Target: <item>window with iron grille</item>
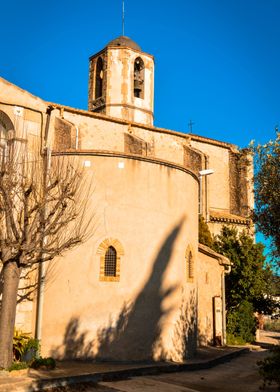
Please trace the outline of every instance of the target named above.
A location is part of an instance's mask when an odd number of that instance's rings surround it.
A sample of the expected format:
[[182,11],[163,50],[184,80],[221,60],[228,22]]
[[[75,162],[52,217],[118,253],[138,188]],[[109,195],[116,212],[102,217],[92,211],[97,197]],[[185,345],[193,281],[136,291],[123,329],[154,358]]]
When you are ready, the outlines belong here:
[[116,276],[117,258],[117,254],[116,250],[113,246],[109,246],[105,254],[104,273],[105,276],[111,276],[115,277]]
[[120,282],[120,276],[121,260],[124,255],[124,250],[122,244],[117,239],[111,238],[107,238],[98,246],[97,253],[100,257],[100,271],[99,280],[105,282]]

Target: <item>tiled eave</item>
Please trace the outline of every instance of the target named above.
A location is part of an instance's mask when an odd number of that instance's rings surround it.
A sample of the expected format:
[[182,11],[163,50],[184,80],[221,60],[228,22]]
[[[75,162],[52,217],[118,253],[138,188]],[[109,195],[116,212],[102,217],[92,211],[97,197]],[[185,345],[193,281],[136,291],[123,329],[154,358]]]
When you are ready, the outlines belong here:
[[224,223],[227,224],[237,224],[249,226],[252,225],[252,221],[250,218],[237,215],[230,213],[226,211],[218,211],[210,209],[210,222]]
[[210,222],[215,222],[231,224],[238,224],[247,225],[251,225],[252,223],[250,219],[242,218],[235,218],[221,217],[217,217],[210,215]]

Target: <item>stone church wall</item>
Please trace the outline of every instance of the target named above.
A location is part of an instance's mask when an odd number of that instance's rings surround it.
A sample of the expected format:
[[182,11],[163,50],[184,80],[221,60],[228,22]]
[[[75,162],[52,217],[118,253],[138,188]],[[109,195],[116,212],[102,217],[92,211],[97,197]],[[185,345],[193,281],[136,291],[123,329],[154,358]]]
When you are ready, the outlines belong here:
[[[192,350],[196,345],[196,283],[187,283],[185,253],[188,246],[192,247],[196,264],[197,256],[197,203],[194,203],[198,189],[198,181],[187,172],[153,162],[117,157],[105,157],[88,154],[79,158],[91,162],[87,168],[89,177],[93,173],[95,190],[91,197],[91,209],[88,213],[94,212],[96,221],[94,236],[87,242],[56,261],[52,267],[52,273],[47,279],[44,306],[42,346],[42,355],[53,355],[57,357],[77,357],[90,356],[104,359],[135,360],[151,358],[182,359],[186,350]],[[120,269],[119,281],[102,281],[101,276],[99,246],[106,240],[121,244]],[[182,306],[189,311],[186,316],[188,331],[180,322]],[[195,264],[195,276],[199,273]]]
[[[215,175],[209,177],[209,192],[210,207],[229,212],[232,204],[230,193],[230,172],[238,172],[238,163],[234,160],[230,162],[229,145],[213,144],[190,139],[190,135],[133,123],[45,102],[0,79],[0,98],[9,100],[8,105],[0,104],[0,110],[5,110],[14,122],[19,136],[31,145],[50,146],[52,151],[75,157],[76,163],[84,167],[88,181],[93,181],[93,190],[87,212],[95,216],[95,230],[89,241],[52,262],[47,270],[42,327],[42,354],[62,358],[88,357],[125,360],[162,359],[180,361],[194,352],[198,337],[210,342],[211,315],[209,298],[221,293],[221,271],[222,267],[205,256],[198,255],[198,200],[199,190],[198,171],[206,166],[215,170]],[[102,250],[106,244],[114,244],[118,253],[117,275],[112,279],[104,279],[104,256]],[[26,306],[18,309],[18,322],[33,329],[36,310],[34,301],[32,311]],[[193,253],[193,278],[188,279],[188,260],[186,256],[188,248]],[[20,115],[16,112],[18,104]]]

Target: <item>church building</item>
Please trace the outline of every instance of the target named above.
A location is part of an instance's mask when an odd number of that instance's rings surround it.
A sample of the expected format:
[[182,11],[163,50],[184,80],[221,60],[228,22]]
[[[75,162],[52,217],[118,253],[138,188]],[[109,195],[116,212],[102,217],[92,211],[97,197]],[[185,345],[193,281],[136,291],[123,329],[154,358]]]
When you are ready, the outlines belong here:
[[43,284],[33,294],[32,300],[25,300],[18,305],[16,324],[19,329],[37,336],[41,341],[42,355],[58,358],[89,358],[120,361],[133,360],[169,360],[179,362],[192,355],[198,345],[225,344],[225,295],[224,278],[231,268],[231,261],[198,242],[198,214],[203,216],[213,234],[218,234],[224,224],[236,226],[240,230],[251,231],[249,212],[253,205],[252,178],[252,158],[247,150],[240,150],[230,143],[153,126],[154,94],[154,58],[128,37],[122,36],[111,41],[89,60],[88,110],[83,110],[45,101],[0,78],[0,135],[2,140],[10,135],[31,148],[38,141],[43,149],[48,148],[52,156],[75,158],[75,163],[83,168],[86,178],[93,183],[88,214],[94,214],[95,232],[86,242],[58,257],[42,269]]

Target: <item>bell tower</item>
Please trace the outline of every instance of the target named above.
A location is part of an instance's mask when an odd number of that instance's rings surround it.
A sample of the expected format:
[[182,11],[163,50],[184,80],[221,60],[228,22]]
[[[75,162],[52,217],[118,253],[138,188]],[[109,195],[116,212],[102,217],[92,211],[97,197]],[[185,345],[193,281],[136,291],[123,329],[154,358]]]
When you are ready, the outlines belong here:
[[142,52],[140,47],[128,37],[122,36],[108,43],[105,48],[90,58],[89,85],[88,110],[95,112],[103,113],[109,116],[118,118],[147,125],[153,125],[154,87],[154,57],[146,53]]

